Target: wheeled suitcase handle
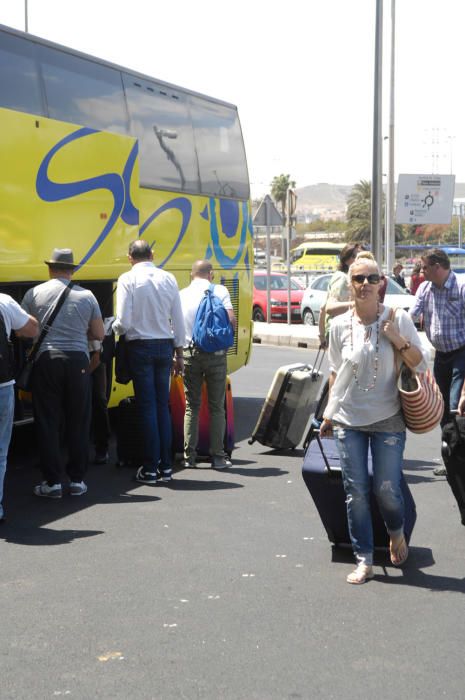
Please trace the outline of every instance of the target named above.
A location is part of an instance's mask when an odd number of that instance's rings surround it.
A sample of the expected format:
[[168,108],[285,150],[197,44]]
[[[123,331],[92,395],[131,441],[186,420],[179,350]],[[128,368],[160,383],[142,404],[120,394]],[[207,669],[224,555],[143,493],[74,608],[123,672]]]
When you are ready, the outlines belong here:
[[327,349],[319,347],[317,351],[317,355],[316,355],[314,363],[312,367],[312,372],[311,376],[313,381],[317,381],[326,350]]
[[458,409],[452,409],[449,411],[449,415],[451,416],[453,424],[454,424],[455,431],[459,442],[463,441],[462,440],[459,429],[458,427],[456,418],[460,415]]
[[321,439],[319,434],[317,433],[315,436],[319,446],[325,465],[326,468],[329,475],[333,475],[333,471],[331,468],[328,460],[323,447]]

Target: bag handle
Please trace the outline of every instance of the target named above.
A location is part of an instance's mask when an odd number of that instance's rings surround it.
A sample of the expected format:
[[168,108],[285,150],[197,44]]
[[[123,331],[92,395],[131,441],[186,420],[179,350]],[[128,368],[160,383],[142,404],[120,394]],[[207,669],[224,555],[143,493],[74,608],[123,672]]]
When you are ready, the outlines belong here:
[[28,362],[34,362],[41,344],[52,326],[71,289],[75,282],[70,281],[60,295],[57,300],[48,320],[44,325],[38,339],[32,348],[27,359]]
[[326,350],[326,348],[321,348],[321,345],[318,349],[312,369],[312,373],[311,376],[314,381],[318,375],[320,371]]
[[323,458],[325,465],[327,471],[329,475],[332,475],[333,473],[326,455],[324,451],[324,450],[320,436],[317,432],[316,434],[316,438]]
[[[402,361],[403,363],[402,357],[399,352],[395,346],[393,346],[394,358],[394,362],[397,379],[399,377],[401,372],[402,366]],[[388,320],[392,322],[392,323],[396,325],[396,317],[397,307],[391,307],[389,311]]]

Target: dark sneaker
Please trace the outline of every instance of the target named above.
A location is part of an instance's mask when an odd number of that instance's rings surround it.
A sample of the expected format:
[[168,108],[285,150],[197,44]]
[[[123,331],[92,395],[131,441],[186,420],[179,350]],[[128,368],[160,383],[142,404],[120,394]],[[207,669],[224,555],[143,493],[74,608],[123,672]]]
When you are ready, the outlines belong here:
[[157,474],[153,472],[145,472],[142,465],[137,471],[135,477],[136,481],[143,483],[154,484],[157,482]]
[[82,481],[80,482],[70,482],[70,491],[69,491],[71,496],[80,496],[84,495],[87,491],[87,485]]
[[61,484],[54,484],[51,486],[48,485],[47,481],[43,481],[42,483],[34,487],[33,492],[35,496],[44,497],[57,499],[62,498],[62,488]]
[[159,470],[159,479],[163,482],[170,482],[172,479],[172,469],[170,468],[167,468]]
[[184,459],[181,464],[182,468],[186,469],[189,468],[196,468],[196,463],[195,459],[191,458],[187,458],[189,459]]
[[437,476],[446,476],[447,474],[446,468],[443,466],[439,466],[441,467],[438,467],[433,470],[433,474]]
[[217,469],[224,469],[228,468],[232,466],[232,462],[227,455],[216,455],[212,457],[212,468]]
[[100,465],[107,464],[109,459],[109,455],[108,452],[96,452],[95,456],[94,461],[95,464]]

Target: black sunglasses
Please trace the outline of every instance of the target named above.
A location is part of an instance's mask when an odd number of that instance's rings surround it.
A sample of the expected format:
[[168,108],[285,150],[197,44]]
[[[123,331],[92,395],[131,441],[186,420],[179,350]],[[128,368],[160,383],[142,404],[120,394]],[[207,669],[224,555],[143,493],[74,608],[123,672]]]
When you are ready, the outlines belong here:
[[368,275],[359,274],[355,275],[352,275],[351,280],[359,284],[363,284],[366,279],[370,285],[374,285],[380,283],[380,275],[376,273],[373,273]]

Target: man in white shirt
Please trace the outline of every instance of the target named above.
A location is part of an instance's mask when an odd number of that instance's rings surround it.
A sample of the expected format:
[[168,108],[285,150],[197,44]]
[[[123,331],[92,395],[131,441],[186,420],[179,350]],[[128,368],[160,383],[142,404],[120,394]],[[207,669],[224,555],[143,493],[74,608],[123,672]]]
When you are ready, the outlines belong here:
[[[230,467],[231,461],[224,452],[225,416],[224,404],[227,369],[226,350],[220,350],[212,353],[203,351],[192,345],[193,328],[198,308],[203,297],[212,282],[214,275],[211,263],[205,259],[194,263],[191,273],[192,283],[180,292],[182,308],[186,330],[186,341],[184,353],[184,379],[186,402],[186,409],[184,421],[184,467],[195,467],[199,425],[199,417],[202,383],[206,380],[210,418],[210,451],[212,458],[212,467],[218,469]],[[228,289],[224,285],[216,284],[213,292],[222,302],[228,314],[231,324],[235,329],[236,321]]]
[[146,241],[139,239],[130,244],[128,257],[132,268],[118,278],[116,319],[112,327],[118,335],[125,334],[129,366],[132,378],[137,406],[144,436],[144,462],[136,474],[136,480],[145,483],[155,483],[159,480],[170,481],[172,477],[172,431],[169,407],[169,385],[172,366],[177,374],[183,372],[183,348],[185,341],[185,331],[178,286],[174,275],[154,266],[152,250]]
[[14,397],[14,367],[9,357],[9,353],[6,347],[13,329],[18,336],[30,338],[36,335],[39,327],[36,319],[22,310],[20,306],[10,295],[0,293],[0,332],[2,336],[2,350],[0,362],[0,522],[4,521],[4,513],[2,504],[4,479],[6,470],[8,449],[10,442],[13,423],[15,398]]

